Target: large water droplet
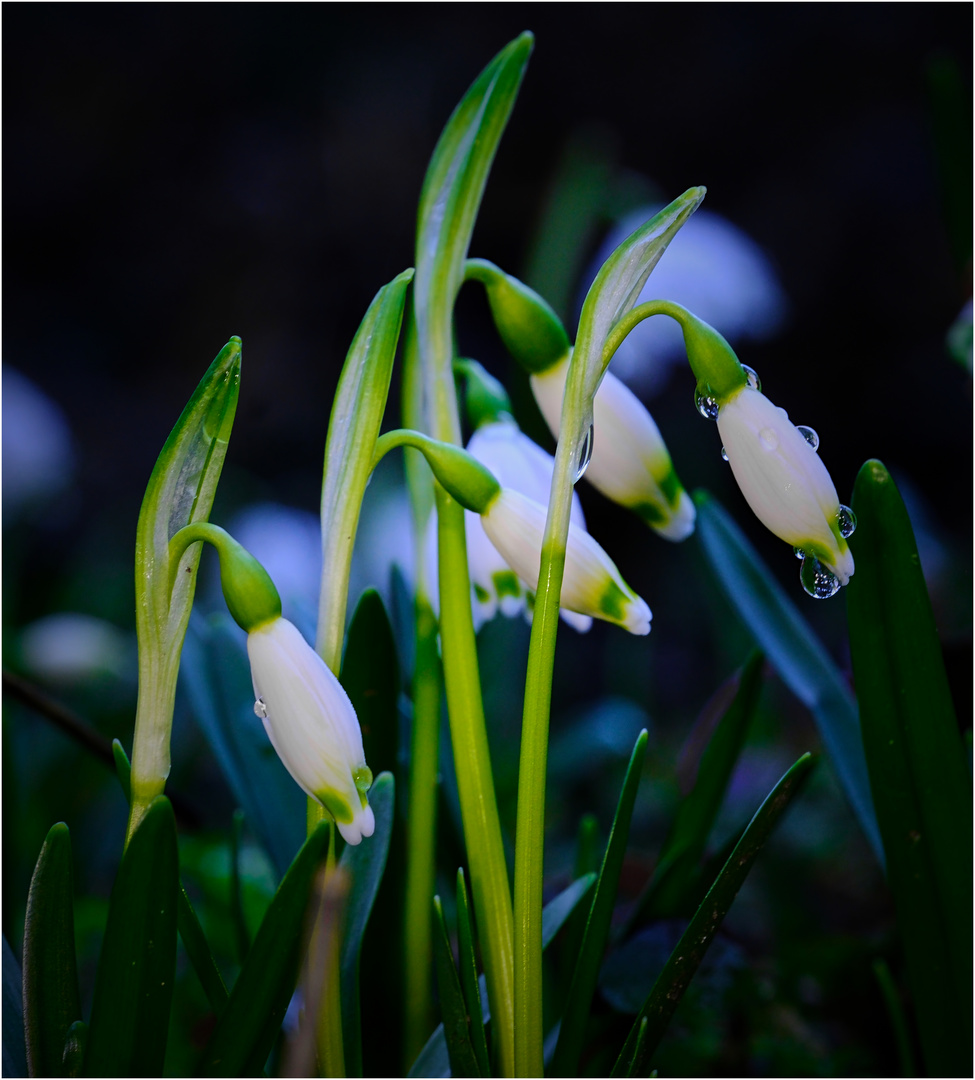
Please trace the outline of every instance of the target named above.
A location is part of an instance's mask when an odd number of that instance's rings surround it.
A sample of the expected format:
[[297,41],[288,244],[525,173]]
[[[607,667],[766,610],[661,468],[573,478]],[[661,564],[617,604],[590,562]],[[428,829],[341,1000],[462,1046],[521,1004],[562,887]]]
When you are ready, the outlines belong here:
[[801,547],[795,546],[793,550],[796,558],[800,560],[805,559],[806,555],[805,551]]
[[800,570],[800,582],[805,592],[810,596],[816,599],[825,599],[831,597],[837,593],[841,587],[838,578],[813,555],[805,555]]
[[254,705],[254,712],[256,716],[262,719],[266,719],[268,714],[267,708],[263,699],[261,698],[256,698]]
[[588,467],[592,456],[594,437],[594,432],[593,425],[590,423],[583,445],[581,449],[573,482],[577,482],[582,478]]
[[705,418],[711,420],[716,420],[719,412],[719,404],[717,400],[707,395],[703,394],[700,390],[695,389],[695,405],[701,415]]
[[837,521],[840,533],[844,538],[849,538],[855,530],[857,525],[857,520],[854,511],[849,507],[842,504],[838,507],[837,517]]
[[728,462],[729,458],[726,450],[724,446],[722,446],[720,451],[722,459],[726,462]]
[[778,437],[776,431],[772,428],[768,427],[763,429],[759,433],[759,437],[764,448],[770,451],[774,450],[778,447],[779,443]]
[[820,440],[817,432],[811,427],[804,425],[797,425],[797,430],[814,451],[818,451]]
[[761,392],[761,381],[756,371],[747,365],[742,365],[747,380],[746,384],[749,389]]

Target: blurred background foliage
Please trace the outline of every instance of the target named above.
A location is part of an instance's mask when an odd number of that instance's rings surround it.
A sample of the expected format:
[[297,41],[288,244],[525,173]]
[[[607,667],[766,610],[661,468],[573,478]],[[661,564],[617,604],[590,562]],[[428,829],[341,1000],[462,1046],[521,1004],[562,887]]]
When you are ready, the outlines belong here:
[[[740,328],[709,315],[794,420],[814,426],[843,502],[865,457],[880,457],[892,471],[910,508],[961,721],[971,726],[971,9],[966,5],[47,5],[6,9],[3,468],[3,664],[129,748],[135,700],[132,559],[138,508],[155,456],[210,359],[232,333],[244,338],[240,407],[212,520],[231,526],[280,583],[286,613],[312,635],[317,596],[320,471],[330,401],[348,345],[376,288],[412,261],[415,209],[424,168],[447,115],[485,61],[522,28],[536,32],[536,51],[490,179],[471,251],[525,278],[550,299],[573,330],[588,269],[616,220],[698,183],[709,186],[705,205],[751,237],[776,303]],[[892,1031],[870,964],[882,956],[899,970],[884,882],[828,768],[822,765],[747,883],[661,1049],[660,1070],[672,1074],[889,1075],[897,1068]],[[600,623],[585,637],[563,628],[556,665],[549,795],[549,870],[554,889],[571,877],[580,815],[591,810],[605,838],[632,743],[642,725],[652,734],[620,895],[633,900],[647,878],[678,797],[694,721],[753,645],[693,541],[673,547],[583,484],[587,522],[656,614],[650,638],[632,638]],[[3,716],[3,932],[19,956],[28,878],[48,827],[63,818],[75,834],[78,958],[86,1003],[124,828],[125,799],[105,765],[8,693]],[[212,943],[230,975],[239,959],[230,902],[231,795],[184,685],[177,703],[171,787],[181,797],[181,865]],[[716,432],[695,413],[687,371],[659,369],[641,383],[639,356],[630,372],[658,421],[685,487],[708,487],[731,511],[844,670],[850,670],[842,599],[818,605],[801,594],[792,556],[752,518],[720,457]],[[771,671],[715,833],[716,850],[740,827],[798,752],[819,747],[809,715]],[[527,625],[499,618],[480,631],[479,650],[503,825],[512,838]],[[352,592],[373,584],[384,593],[408,672],[405,589],[389,584],[392,557],[410,577],[408,516],[397,465],[384,466],[368,490]],[[551,440],[493,330],[482,297],[470,289],[458,303],[458,348],[508,383],[523,427],[551,450]],[[213,1020],[182,952],[168,1072],[185,1075]],[[253,931],[278,879],[273,859],[244,824],[244,919]],[[609,958],[594,1022],[624,1033],[645,993]],[[448,757],[444,769],[442,895],[449,896],[463,847]],[[650,979],[679,931],[664,921],[626,947],[644,949]],[[750,269],[734,264],[725,319],[734,320]],[[222,608],[205,558],[198,610]],[[390,1071],[384,1047],[366,1042],[366,1070]],[[653,286],[680,256],[680,236],[650,281]]]

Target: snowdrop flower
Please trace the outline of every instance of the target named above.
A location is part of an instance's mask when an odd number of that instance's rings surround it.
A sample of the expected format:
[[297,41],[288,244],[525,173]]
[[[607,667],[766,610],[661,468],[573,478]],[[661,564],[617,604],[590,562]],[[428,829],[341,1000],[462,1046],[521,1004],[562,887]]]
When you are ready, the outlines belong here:
[[[693,532],[695,519],[694,504],[682,486],[674,470],[669,453],[655,422],[645,407],[626,385],[607,370],[594,399],[592,455],[584,477],[611,500],[631,509],[663,537],[675,541],[683,540]],[[562,360],[543,372],[531,376],[531,385],[536,401],[554,436],[558,437],[563,396],[569,361],[568,353]]]
[[273,748],[297,784],[333,817],[339,831],[348,844],[356,845],[375,830],[375,818],[366,796],[373,777],[366,763],[359,724],[351,702],[335,676],[292,623],[282,617],[279,593],[262,565],[224,530],[203,521],[182,528],[170,541],[170,567],[174,576],[188,546],[203,539],[215,545],[220,558],[221,584],[230,613],[246,633],[255,697],[255,713],[261,718]]
[[723,444],[723,453],[749,506],[768,529],[794,547],[803,561],[801,581],[808,594],[821,599],[834,594],[854,574],[854,561],[846,540],[856,526],[852,510],[840,504],[834,485],[816,450],[819,438],[811,428],[796,428],[783,408],[776,406],[752,385],[747,385],[721,403],[717,413],[717,425]]
[[337,678],[291,622],[279,616],[249,631],[247,640],[255,697],[255,712],[261,719],[273,747],[297,784],[330,813],[346,843],[356,845],[375,831],[375,817],[365,795],[372,783],[372,774],[366,764],[360,728],[353,706]]

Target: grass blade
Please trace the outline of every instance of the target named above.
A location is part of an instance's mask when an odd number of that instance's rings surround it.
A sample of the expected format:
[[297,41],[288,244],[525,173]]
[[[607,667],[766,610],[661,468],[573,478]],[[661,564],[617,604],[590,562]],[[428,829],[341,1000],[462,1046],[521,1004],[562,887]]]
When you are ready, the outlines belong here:
[[474,932],[471,921],[470,906],[463,869],[458,868],[456,887],[460,981],[470,1025],[470,1039],[481,1076],[490,1076],[490,1068],[484,1026],[481,1018],[483,1009],[477,974]]
[[362,1076],[362,1050],[359,981],[359,968],[364,935],[385,870],[394,822],[395,796],[394,778],[390,772],[384,772],[376,780],[368,796],[376,821],[374,836],[356,846],[346,846],[339,864],[349,875],[351,886],[346,908],[341,957],[341,988],[344,1050],[347,1077]]
[[645,758],[648,735],[645,729],[639,735],[631,755],[610,834],[564,1011],[559,1036],[551,1066],[552,1074],[558,1076],[575,1075],[583,1046],[587,1020],[608,936],[629,830],[630,822]]
[[779,585],[735,523],[714,497],[700,490],[693,495],[698,511],[696,535],[721,587],[787,686],[811,711],[830,762],[881,865],[884,857],[862,744],[856,703],[847,683],[801,614]]
[[85,1075],[107,1077],[162,1076],[175,974],[177,919],[178,869],[176,826],[171,804],[164,796],[157,796],[151,803],[125,850],[112,891],[106,928],[96,977],[85,1063]]
[[25,1040],[21,969],[5,937],[2,939],[2,1073],[4,1077],[22,1077],[28,1075]]
[[908,515],[890,475],[879,461],[867,461],[855,484],[854,506],[859,522],[855,538],[856,573],[847,595],[852,657],[861,713],[863,740],[887,859],[888,881],[893,895],[927,1071],[931,1075],[967,1075],[971,1070],[972,1026],[972,790],[933,617]]
[[435,918],[434,947],[437,982],[451,1077],[478,1077],[482,1075],[472,1043],[470,1031],[473,1022],[469,1016],[455,965],[439,896],[433,899]]
[[[805,779],[813,763],[813,757],[807,752],[783,776],[755,814],[688,926],[655,983],[634,1023],[612,1075],[638,1075],[647,1076],[649,1060],[659,1043],[682,996],[749,872],[756,857]],[[638,1055],[636,1047],[641,1036],[644,1040],[642,1050]],[[645,1033],[640,1034],[643,1019],[648,1021]]]
[[23,1001],[27,1059],[30,1076],[60,1076],[66,1035],[70,1025],[81,1018],[75,954],[71,852],[70,834],[66,824],[58,823],[51,828],[42,847],[32,878],[27,903],[23,952]]
[[244,965],[232,989],[226,1009],[219,1018],[199,1065],[198,1074],[206,1076],[259,1076],[274,1042],[296,985],[305,913],[314,875],[327,853],[330,831],[329,822],[321,822],[302,847],[282,881],[261,924]]

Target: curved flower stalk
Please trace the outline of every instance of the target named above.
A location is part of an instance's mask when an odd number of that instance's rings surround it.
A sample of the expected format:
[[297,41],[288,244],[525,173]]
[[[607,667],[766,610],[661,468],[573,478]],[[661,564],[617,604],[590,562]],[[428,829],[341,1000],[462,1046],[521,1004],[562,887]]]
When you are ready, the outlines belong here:
[[170,541],[172,563],[176,566],[186,550],[197,541],[208,541],[216,547],[220,559],[221,583],[228,608],[235,621],[246,631],[255,697],[255,712],[262,720],[270,742],[295,782],[331,815],[346,842],[355,846],[375,830],[375,819],[366,795],[373,778],[365,761],[361,733],[354,708],[334,674],[292,623],[282,617],[279,594],[263,567],[223,529],[205,522],[183,527]]
[[[684,540],[694,530],[695,506],[681,484],[656,423],[642,402],[617,377],[606,371],[592,402],[592,435],[584,477],[606,497],[633,511],[661,536],[674,541]],[[570,342],[557,315],[540,295],[486,260],[472,259],[467,263],[467,276],[484,284],[495,325],[509,352],[529,374],[534,397],[554,437],[559,439],[562,405],[571,354]]]
[[[505,565],[532,589],[537,588],[547,508],[503,483],[471,453],[410,430],[399,430],[382,435],[377,444],[377,460],[392,447],[405,446],[421,450],[440,484],[464,509],[477,515],[484,533]],[[566,568],[562,584],[561,604],[578,615],[604,619],[640,635],[649,633],[651,614],[645,602],[628,586],[605,551],[584,529],[570,521],[566,552]],[[525,448],[520,446],[508,467],[517,466]],[[536,461],[536,468],[548,468],[547,462]],[[496,432],[488,434],[488,441],[500,434]],[[511,436],[501,435],[501,445]]]

